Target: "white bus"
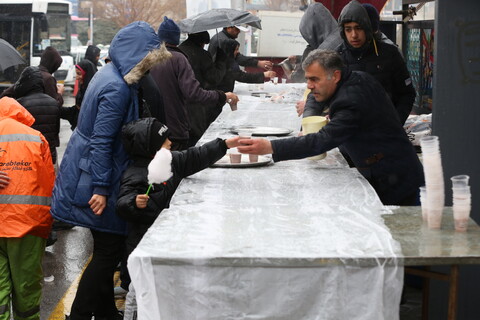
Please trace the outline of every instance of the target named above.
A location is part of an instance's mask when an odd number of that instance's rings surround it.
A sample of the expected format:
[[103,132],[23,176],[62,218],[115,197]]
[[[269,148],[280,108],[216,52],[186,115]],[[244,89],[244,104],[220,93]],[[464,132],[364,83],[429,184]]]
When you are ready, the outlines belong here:
[[[40,62],[41,55],[46,47],[51,46],[58,50],[63,59],[63,63],[54,75],[58,82],[70,85],[74,84],[75,72],[73,58],[71,54],[71,2],[63,0],[0,0],[0,37],[10,43],[20,52],[27,62],[27,65],[38,66]],[[0,85],[8,86],[17,79],[24,66],[20,68],[11,68],[0,74]]]

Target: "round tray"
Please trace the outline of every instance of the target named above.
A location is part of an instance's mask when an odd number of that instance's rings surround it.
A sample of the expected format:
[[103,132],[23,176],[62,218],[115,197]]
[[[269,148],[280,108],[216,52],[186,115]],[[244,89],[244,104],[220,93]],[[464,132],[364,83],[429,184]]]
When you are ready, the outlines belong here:
[[237,168],[256,167],[265,166],[271,163],[271,157],[267,156],[259,155],[258,158],[258,162],[249,162],[249,158],[248,154],[242,154],[242,156],[241,163],[231,163],[230,160],[230,156],[227,154],[211,166],[213,167],[230,168]]
[[293,130],[285,128],[274,127],[258,126],[238,126],[230,129],[230,133],[231,132],[237,135],[239,131],[244,131],[251,132],[252,136],[283,136],[288,135],[293,132]]

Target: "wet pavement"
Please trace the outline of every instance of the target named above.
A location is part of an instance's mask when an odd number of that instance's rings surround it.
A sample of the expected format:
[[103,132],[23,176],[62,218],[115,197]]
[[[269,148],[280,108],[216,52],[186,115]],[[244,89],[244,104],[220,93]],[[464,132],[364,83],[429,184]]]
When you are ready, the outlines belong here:
[[[71,303],[65,295],[72,284],[80,275],[89,257],[92,250],[92,243],[89,230],[84,228],[75,227],[71,230],[57,231],[57,242],[52,246],[46,248],[43,264],[44,272],[44,282],[41,309],[41,320],[48,319],[64,319],[64,312],[69,313]],[[65,120],[61,120],[60,141],[60,146],[57,150],[58,154],[58,160],[62,158],[68,141],[71,134],[70,124]],[[74,105],[74,99],[70,91],[64,95],[64,106],[70,106]],[[66,301],[61,299],[66,298]],[[63,303],[59,304],[60,300]],[[66,310],[63,310],[65,306]],[[61,310],[55,310],[60,308]]]
[[[72,302],[75,296],[77,285],[82,273],[90,258],[92,250],[92,239],[89,229],[81,227],[75,227],[69,230],[57,231],[57,240],[55,244],[46,248],[43,262],[44,280],[40,316],[41,320],[61,320],[65,319],[65,314],[69,314]],[[58,158],[61,161],[69,139],[72,133],[69,122],[65,120],[61,120],[60,137],[60,147],[57,148]],[[64,106],[72,106],[75,102],[71,91],[64,93]],[[117,301],[117,307],[122,308],[123,304],[123,298]],[[117,272],[115,281],[119,282]]]

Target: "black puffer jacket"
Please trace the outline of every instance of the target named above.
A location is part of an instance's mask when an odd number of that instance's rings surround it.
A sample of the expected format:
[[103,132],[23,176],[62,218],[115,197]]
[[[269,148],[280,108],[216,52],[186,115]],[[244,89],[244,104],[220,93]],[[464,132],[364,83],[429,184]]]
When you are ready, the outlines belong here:
[[44,93],[44,85],[42,75],[38,67],[26,67],[22,73],[14,86],[15,95],[18,102],[30,112],[35,119],[32,128],[38,130],[44,135],[48,142],[50,147],[53,162],[56,163],[56,149],[59,145],[60,111],[57,100]]
[[181,151],[172,151],[172,168],[173,176],[164,184],[155,184],[149,194],[150,198],[145,209],[138,209],[135,204],[135,199],[138,194],[145,194],[149,186],[147,177],[148,173],[148,165],[157,151],[150,149],[151,129],[155,118],[143,118],[125,125],[122,131],[122,137],[125,149],[133,161],[123,174],[116,212],[121,217],[130,222],[131,228],[136,229],[140,233],[145,233],[164,208],[168,208],[171,198],[182,179],[206,168],[216,162],[225,155],[227,148],[223,139],[216,139],[198,147],[194,147]]
[[[352,1],[344,7],[339,17],[339,25],[341,28],[341,35],[344,40],[343,44],[337,49],[349,71],[364,71],[370,74],[378,81],[386,91],[394,105],[402,125],[408,117],[412,109],[416,94],[412,81],[404,60],[396,46],[387,43],[374,40],[371,26],[368,14],[361,4],[356,1]],[[343,25],[349,22],[356,22],[366,31],[367,41],[361,48],[353,48],[348,42],[344,33]]]
[[342,77],[333,96],[326,103],[329,108],[330,122],[317,133],[295,138],[272,140],[273,156],[275,161],[303,158],[323,153],[336,147],[348,154],[358,170],[370,183],[376,191],[383,203],[387,205],[404,205],[403,201],[416,193],[419,187],[424,184],[423,168],[413,147],[399,121],[391,102],[381,89],[381,85],[366,72],[343,72]]
[[[149,198],[146,208],[140,209],[136,207],[135,201],[137,194],[145,194],[149,186],[148,181],[148,166],[157,151],[152,149],[151,135],[152,125],[156,120],[152,118],[144,118],[132,122],[124,126],[122,132],[122,137],[125,149],[133,161],[123,174],[115,211],[119,216],[128,221],[128,232],[125,255],[127,258],[136,247],[149,228],[164,209],[169,207],[170,201],[182,179],[210,166],[224,155],[227,148],[224,140],[216,139],[199,147],[193,147],[183,151],[172,151],[172,168],[173,176],[164,184],[154,184],[153,188],[149,193]],[[122,276],[122,287],[128,288],[130,278],[128,273]]]

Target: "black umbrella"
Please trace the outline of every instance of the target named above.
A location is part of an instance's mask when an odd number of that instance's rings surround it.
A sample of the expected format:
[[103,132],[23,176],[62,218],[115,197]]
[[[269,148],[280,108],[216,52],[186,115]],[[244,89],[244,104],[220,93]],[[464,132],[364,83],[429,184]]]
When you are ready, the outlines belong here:
[[3,71],[8,68],[14,66],[22,64],[26,64],[25,60],[15,48],[6,41],[2,39],[0,39],[0,71]]
[[213,29],[245,24],[256,28],[261,29],[261,19],[254,15],[246,11],[237,10],[235,9],[220,8],[218,9],[212,9],[201,13],[189,18],[181,20],[178,25],[183,33],[196,33]]

